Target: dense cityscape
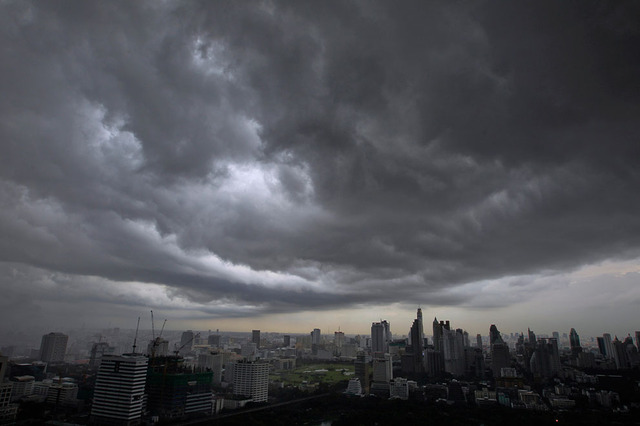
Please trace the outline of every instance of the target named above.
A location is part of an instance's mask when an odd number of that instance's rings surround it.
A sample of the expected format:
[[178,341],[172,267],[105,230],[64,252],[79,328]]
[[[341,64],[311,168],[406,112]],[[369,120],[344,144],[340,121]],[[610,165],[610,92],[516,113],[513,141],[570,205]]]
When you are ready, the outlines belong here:
[[[42,336],[39,348],[2,340],[0,363],[0,419],[2,424],[34,424],[47,421],[62,421],[66,424],[194,424],[214,420],[222,422],[278,407],[322,402],[322,398],[333,398],[334,412],[312,413],[311,424],[341,424],[362,398],[403,401],[441,410],[463,407],[476,413],[500,408],[535,414],[536,422],[565,415],[568,419],[587,413],[592,418],[623,422],[635,418],[640,411],[640,330],[626,336],[581,337],[576,330],[548,335],[529,330],[522,333],[501,333],[495,324],[490,325],[487,335],[471,336],[447,320],[433,319],[430,336],[426,336],[422,310],[418,308],[407,335],[392,331],[389,321],[372,322],[370,335],[347,335],[340,330],[330,334],[315,329],[305,336],[270,332],[170,331],[156,325],[151,311],[151,330],[135,329],[74,330],[68,334],[53,331]],[[267,424],[278,424],[283,420],[277,416],[263,419]]]

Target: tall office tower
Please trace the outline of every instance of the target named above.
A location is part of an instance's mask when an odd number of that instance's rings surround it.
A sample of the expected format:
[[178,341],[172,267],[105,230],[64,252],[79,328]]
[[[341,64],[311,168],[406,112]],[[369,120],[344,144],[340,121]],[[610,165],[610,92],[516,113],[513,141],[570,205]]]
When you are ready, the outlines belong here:
[[266,402],[268,398],[268,385],[269,363],[240,361],[234,364],[233,381],[233,394],[246,396],[252,398],[254,402]]
[[582,352],[582,348],[581,348],[579,336],[574,328],[571,328],[570,333],[570,345],[572,354],[577,356],[578,353]]
[[603,337],[596,337],[597,341],[598,347],[600,354],[606,357],[606,349],[605,342]]
[[525,353],[525,342],[523,333],[521,333],[518,337],[515,348],[516,350],[516,354],[519,355],[524,355]]
[[66,351],[68,336],[62,333],[50,333],[42,336],[40,351],[40,360],[46,362],[52,363],[63,362]]
[[338,348],[342,348],[342,347],[344,343],[344,333],[340,331],[336,331],[335,333],[334,331],[334,345]]
[[110,346],[107,342],[99,342],[93,344],[91,349],[90,356],[89,367],[93,369],[98,368],[101,362],[101,357],[108,354],[112,354],[115,352],[115,348]]
[[554,338],[548,339],[540,338],[537,342],[535,349],[530,359],[530,369],[534,376],[545,378],[550,378],[560,374],[560,367],[559,356],[557,346],[557,342]]
[[389,382],[393,379],[391,355],[387,353],[377,353],[373,360],[373,380],[371,384],[370,393],[378,396],[387,397],[389,396]]
[[640,364],[640,354],[637,347],[634,345],[632,337],[630,335],[624,340],[623,345],[627,356],[628,364],[629,368],[637,368]]
[[367,362],[365,353],[363,351],[359,351],[354,362],[355,372],[355,377],[359,379],[361,384],[363,393],[365,394],[369,394],[370,388],[370,378],[369,363]]
[[91,424],[128,425],[135,425],[140,424],[144,401],[148,359],[142,355],[132,354],[125,354],[120,356],[112,355],[103,355],[94,388],[93,404],[91,411]]
[[392,366],[391,354],[386,353],[378,355],[380,356],[373,358],[373,382],[385,382],[388,386],[388,382],[393,379]]
[[283,346],[286,347],[290,347],[291,345],[291,336],[289,335],[284,335],[283,338]]
[[380,322],[381,323],[372,323],[371,330],[371,354],[380,353],[386,353],[385,346],[385,333],[384,324]]
[[477,334],[476,339],[476,346],[482,350],[483,347],[482,338],[481,334]]
[[440,377],[444,371],[444,360],[442,352],[431,349],[426,349],[424,355],[424,372],[430,377]]
[[559,346],[558,341],[554,338],[550,338],[548,339],[550,346],[551,344],[552,352],[552,359],[554,371],[558,373],[558,375],[561,371],[561,365],[559,351]]
[[220,346],[220,342],[221,336],[218,334],[212,334],[208,336],[207,344],[215,348],[219,348]]
[[528,336],[529,344],[533,347],[535,347],[537,343],[537,341],[535,333],[528,328]]
[[485,368],[484,359],[483,353],[481,348],[475,347],[464,347],[465,363],[465,374],[468,376],[472,376],[478,378],[484,378],[484,372]]
[[194,343],[194,334],[192,330],[187,330],[182,333],[180,344],[180,354],[185,354],[191,351],[192,347]]
[[464,347],[468,347],[472,346],[470,344],[469,334],[467,331],[463,331]]
[[417,319],[419,322],[420,345],[421,348],[424,348],[426,346],[424,340],[424,332],[423,317],[421,308],[417,308]]
[[319,345],[321,342],[321,330],[317,328],[315,328],[311,333],[311,344],[314,345]]
[[200,354],[198,357],[198,367],[202,368],[213,373],[212,383],[217,385],[221,384],[222,380],[222,376],[224,361],[224,356],[222,352],[212,352],[205,354]]
[[442,343],[445,371],[457,377],[464,375],[465,371],[464,337],[461,329],[453,330],[445,330],[443,332],[443,339]]
[[261,337],[260,334],[260,330],[252,330],[252,342],[256,344],[256,348],[259,349],[260,349],[260,341]]
[[559,343],[560,341],[560,337],[559,332],[556,331],[552,332],[553,339],[554,337]]
[[381,322],[383,326],[384,331],[385,347],[385,352],[389,352],[389,348],[390,342],[391,344],[393,340],[392,335],[390,328],[390,324],[387,320],[382,320]]
[[502,340],[501,334],[494,323],[490,327],[490,345],[492,345],[495,343],[504,343],[503,338]]
[[443,330],[450,330],[450,321],[442,321],[438,322],[437,318],[434,318],[433,325],[433,343],[435,351],[441,351],[442,349]]
[[622,343],[618,339],[616,335],[612,343],[612,349],[613,347],[612,353],[615,364],[617,369],[627,369],[626,360],[626,354]]
[[637,348],[640,352],[640,331],[636,331],[635,333],[636,345]]
[[606,351],[606,358],[610,359],[614,359],[614,351],[612,343],[611,335],[608,333],[604,333],[603,336],[604,343]]
[[492,345],[491,356],[491,368],[495,379],[501,377],[501,372],[502,368],[507,368],[511,366],[511,361],[510,356],[509,349],[506,343],[502,342],[497,342]]

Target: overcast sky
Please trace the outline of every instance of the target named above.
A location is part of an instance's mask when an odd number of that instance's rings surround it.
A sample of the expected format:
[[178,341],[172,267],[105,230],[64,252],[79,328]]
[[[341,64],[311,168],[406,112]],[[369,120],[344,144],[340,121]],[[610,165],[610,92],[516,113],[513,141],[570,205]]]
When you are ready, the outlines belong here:
[[398,1],[147,1],[9,1],[0,4],[0,325],[9,330],[38,324],[55,330],[79,325],[135,327],[136,318],[152,309],[173,328],[306,332],[317,326],[326,331],[368,332],[371,321],[389,318],[394,334],[406,334],[419,304],[426,318],[450,319],[455,326],[486,334],[492,322],[505,332],[533,329],[543,334],[575,327],[580,334],[627,333],[640,329],[640,3],[633,1]]

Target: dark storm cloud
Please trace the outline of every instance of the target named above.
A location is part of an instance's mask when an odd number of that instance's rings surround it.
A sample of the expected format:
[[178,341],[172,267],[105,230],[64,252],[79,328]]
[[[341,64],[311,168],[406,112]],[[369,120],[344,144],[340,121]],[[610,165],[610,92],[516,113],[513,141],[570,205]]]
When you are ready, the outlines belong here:
[[[163,285],[168,295],[203,302],[202,313],[219,300],[256,307],[261,312],[286,312],[362,304],[424,300],[436,304],[469,304],[469,294],[448,291],[465,283],[508,276],[567,270],[592,262],[637,256],[640,245],[639,149],[640,61],[638,54],[640,7],[634,2],[504,2],[388,3],[342,2],[203,2],[199,3],[117,2],[5,2],[1,16],[0,185],[0,259],[75,277],[98,277],[106,283],[137,282]],[[103,294],[104,303],[120,303]]]

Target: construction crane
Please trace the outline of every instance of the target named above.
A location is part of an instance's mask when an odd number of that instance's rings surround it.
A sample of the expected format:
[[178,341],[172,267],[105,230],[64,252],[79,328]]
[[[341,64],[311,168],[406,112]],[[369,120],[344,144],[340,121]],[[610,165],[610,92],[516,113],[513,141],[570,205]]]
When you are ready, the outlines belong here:
[[[181,346],[173,351],[176,357],[178,356],[180,351],[194,340],[199,337],[200,337],[200,333],[199,332],[194,335],[194,336]],[[174,348],[176,348],[178,344],[176,342],[174,345]]]
[[140,317],[138,317],[137,322],[137,324],[134,339],[133,344],[133,348],[132,353],[135,354],[136,349],[136,345],[138,333],[140,320]]
[[151,350],[151,358],[154,358],[156,349],[160,344],[161,340],[161,337],[166,324],[166,320],[165,318],[160,332],[160,333],[156,339],[155,332],[154,317],[153,310],[151,310],[151,317],[152,335],[153,341],[152,339]]

